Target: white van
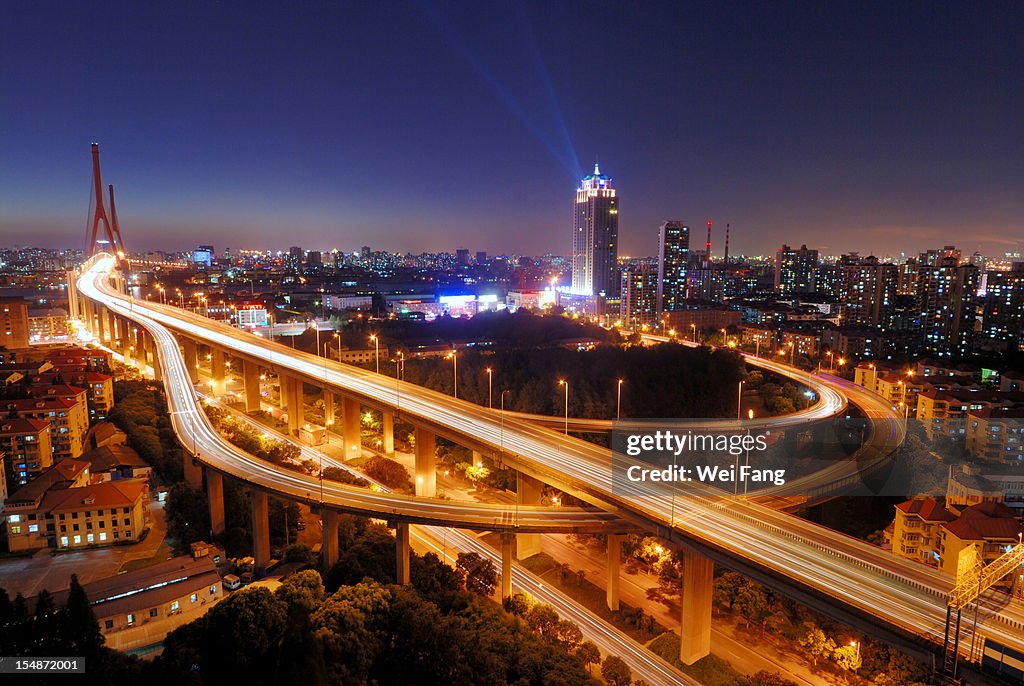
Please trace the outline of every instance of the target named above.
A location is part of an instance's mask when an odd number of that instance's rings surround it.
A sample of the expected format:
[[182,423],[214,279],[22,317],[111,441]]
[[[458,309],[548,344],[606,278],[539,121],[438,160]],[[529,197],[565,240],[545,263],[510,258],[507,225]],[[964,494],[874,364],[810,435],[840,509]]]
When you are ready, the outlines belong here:
[[241,579],[237,576],[233,574],[228,574],[223,577],[223,588],[227,591],[231,591],[239,589],[241,586]]

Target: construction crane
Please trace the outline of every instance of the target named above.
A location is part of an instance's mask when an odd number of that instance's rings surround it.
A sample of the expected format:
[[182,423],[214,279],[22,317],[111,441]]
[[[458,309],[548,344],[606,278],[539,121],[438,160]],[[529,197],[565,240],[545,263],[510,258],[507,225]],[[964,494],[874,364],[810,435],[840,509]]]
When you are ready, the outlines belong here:
[[1019,542],[994,561],[985,566],[976,544],[963,550],[958,565],[957,582],[948,597],[944,644],[943,675],[947,683],[958,684],[957,676],[961,615],[963,608],[975,601],[986,591],[1005,577],[1012,571],[1024,564],[1024,544],[1019,533]]

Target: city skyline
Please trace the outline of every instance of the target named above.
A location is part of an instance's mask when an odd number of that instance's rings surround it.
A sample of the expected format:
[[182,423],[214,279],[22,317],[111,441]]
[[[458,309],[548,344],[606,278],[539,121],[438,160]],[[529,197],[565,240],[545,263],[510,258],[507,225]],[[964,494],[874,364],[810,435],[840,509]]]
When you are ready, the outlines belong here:
[[[231,8],[208,9],[199,22],[140,7],[69,8],[62,12],[17,8],[4,30],[5,91],[20,94],[2,133],[6,160],[0,167],[0,228],[11,242],[74,247],[85,218],[89,142],[101,143],[109,180],[119,187],[119,211],[139,250],[165,249],[168,234],[199,245],[213,235],[224,245],[296,243],[355,250],[371,236],[383,247],[435,251],[462,245],[495,253],[568,254],[571,213],[563,198],[597,156],[631,201],[621,220],[621,253],[654,255],[659,225],[667,219],[732,225],[734,253],[771,254],[782,242],[813,242],[824,252],[897,253],[928,241],[992,253],[1020,249],[1021,124],[1014,115],[1021,95],[1009,86],[1021,63],[1011,38],[1021,18],[1007,6],[967,10],[831,8],[830,12],[650,5],[580,13],[571,6],[514,5],[500,22],[491,10],[420,2],[380,12],[358,7],[343,20],[330,6],[304,12],[275,9],[246,22]],[[271,62],[254,47],[268,41],[277,49]]]

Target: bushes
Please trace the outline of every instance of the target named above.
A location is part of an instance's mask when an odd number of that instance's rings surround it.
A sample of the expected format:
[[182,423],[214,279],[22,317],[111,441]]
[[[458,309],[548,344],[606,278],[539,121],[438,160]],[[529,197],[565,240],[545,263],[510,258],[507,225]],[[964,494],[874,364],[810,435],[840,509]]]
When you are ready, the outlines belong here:
[[114,385],[116,404],[109,414],[109,420],[127,435],[127,444],[136,451],[143,460],[151,466],[164,483],[175,483],[183,478],[182,449],[174,434],[171,426],[163,393],[158,385],[143,381],[118,381]]
[[399,490],[409,492],[413,490],[412,483],[406,470],[402,465],[395,461],[379,455],[374,455],[360,466],[361,471],[371,478],[394,490]]

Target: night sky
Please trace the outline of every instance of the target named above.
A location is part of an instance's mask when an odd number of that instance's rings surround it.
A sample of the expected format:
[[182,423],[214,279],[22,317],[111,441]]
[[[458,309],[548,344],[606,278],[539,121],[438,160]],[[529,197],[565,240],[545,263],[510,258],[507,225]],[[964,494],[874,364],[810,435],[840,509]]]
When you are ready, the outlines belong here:
[[199,242],[234,248],[357,249],[363,245],[403,251],[456,249],[536,254],[569,251],[573,188],[598,158],[621,192],[621,254],[654,254],[658,224],[668,218],[732,225],[732,252],[766,253],[784,242],[830,251],[913,252],[949,243],[993,254],[1024,248],[1024,6],[1019,3],[885,3],[493,2],[413,2],[5,2],[0,29],[0,243],[79,248],[84,241],[90,183],[89,142],[100,142],[105,182],[117,185],[120,218],[128,249],[185,249]]

